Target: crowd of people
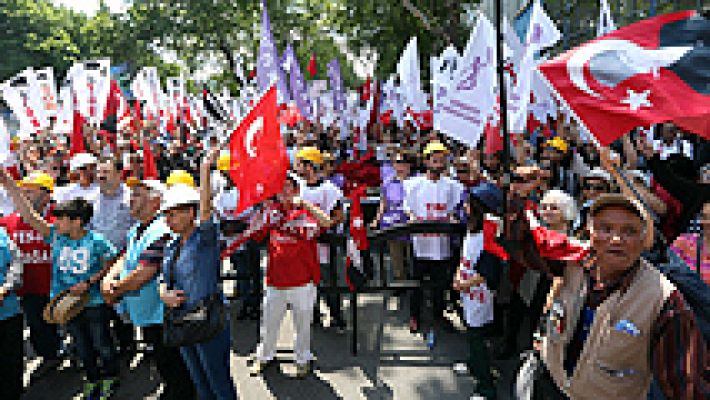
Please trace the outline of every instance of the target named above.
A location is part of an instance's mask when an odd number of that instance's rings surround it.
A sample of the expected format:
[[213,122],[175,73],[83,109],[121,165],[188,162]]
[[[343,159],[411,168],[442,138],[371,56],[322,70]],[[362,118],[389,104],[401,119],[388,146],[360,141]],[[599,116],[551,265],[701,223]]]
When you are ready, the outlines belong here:
[[[537,372],[528,386],[534,399],[706,399],[710,393],[707,311],[710,276],[710,143],[669,123],[632,131],[609,147],[599,148],[580,134],[579,126],[561,116],[545,129],[511,135],[510,174],[506,174],[504,152],[484,142],[472,149],[430,129],[422,130],[412,123],[372,126],[366,147],[332,127],[302,123],[283,132],[291,167],[279,195],[237,214],[239,191],[230,178],[229,134],[217,128],[201,132],[181,124],[174,135],[163,135],[149,122],[140,129],[108,132],[84,126],[85,151],[71,155],[69,138],[53,135],[51,127],[13,145],[14,164],[0,171],[4,215],[0,219],[0,377],[0,399],[19,399],[23,392],[23,329],[27,325],[32,350],[42,358],[41,371],[53,371],[65,357],[76,357],[86,378],[81,393],[88,399],[108,399],[116,392],[122,356],[137,351],[136,332],[140,332],[164,384],[163,399],[236,399],[238,390],[230,374],[230,327],[244,319],[261,319],[260,338],[249,373],[261,375],[275,358],[278,332],[287,309],[293,314],[296,377],[311,373],[311,325],[325,326],[337,333],[348,329],[340,294],[327,288],[346,286],[345,250],[318,241],[323,234],[346,235],[348,195],[357,185],[365,185],[378,202],[366,223],[372,234],[425,220],[463,226],[466,234],[408,233],[387,240],[385,273],[389,281],[418,281],[419,287],[394,292],[409,309],[409,330],[434,346],[442,329],[467,335],[469,359],[455,370],[476,377],[476,396],[494,400],[498,394],[492,359],[509,359],[529,350],[538,355]],[[237,287],[240,308],[228,313],[221,278],[224,261],[241,275]],[[187,330],[191,318],[215,315],[208,332]],[[694,282],[701,291],[691,293],[669,272],[668,265]],[[262,269],[261,250],[268,260]]]

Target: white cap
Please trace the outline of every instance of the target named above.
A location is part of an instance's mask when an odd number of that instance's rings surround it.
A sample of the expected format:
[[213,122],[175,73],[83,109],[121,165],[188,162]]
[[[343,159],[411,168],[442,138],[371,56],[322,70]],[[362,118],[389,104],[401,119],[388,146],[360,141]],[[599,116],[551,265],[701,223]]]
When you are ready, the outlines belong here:
[[75,171],[85,166],[95,164],[97,163],[97,159],[94,155],[87,153],[78,153],[73,156],[70,160],[70,171],[74,172]]
[[196,189],[186,185],[174,185],[164,191],[163,202],[160,212],[163,213],[171,209],[176,207],[195,204],[196,206],[200,201],[200,193]]

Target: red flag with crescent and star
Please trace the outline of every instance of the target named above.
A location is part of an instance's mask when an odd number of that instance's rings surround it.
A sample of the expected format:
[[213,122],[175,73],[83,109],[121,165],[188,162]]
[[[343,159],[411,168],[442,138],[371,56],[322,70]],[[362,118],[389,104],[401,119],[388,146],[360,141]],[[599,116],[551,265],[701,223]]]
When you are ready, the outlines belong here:
[[271,86],[259,100],[256,105],[245,117],[231,135],[230,140],[230,176],[239,191],[239,197],[236,212],[238,214],[250,207],[282,191],[289,165],[289,162],[277,119],[277,94],[275,86]]
[[596,138],[601,145],[607,145],[634,128],[670,121],[687,131],[710,139],[710,85],[707,79],[710,74],[710,49],[706,39],[710,33],[710,22],[695,11],[682,11],[644,20],[612,32],[584,44],[540,65],[539,70],[559,96]]

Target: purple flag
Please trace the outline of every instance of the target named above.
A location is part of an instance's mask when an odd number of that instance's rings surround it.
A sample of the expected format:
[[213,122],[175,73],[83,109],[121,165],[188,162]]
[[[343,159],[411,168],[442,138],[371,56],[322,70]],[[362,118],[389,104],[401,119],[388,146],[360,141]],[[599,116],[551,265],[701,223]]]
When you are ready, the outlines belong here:
[[277,50],[270,27],[270,22],[266,5],[265,0],[262,0],[262,27],[257,64],[257,80],[260,92],[265,92],[274,81],[276,81],[279,103],[286,103],[289,99],[284,72],[278,62],[279,59]]
[[293,48],[291,44],[288,44],[283,56],[283,66],[284,70],[288,71],[290,76],[290,84],[292,96],[302,116],[307,120],[311,120],[311,106],[305,82],[297,59]]
[[333,104],[333,108],[335,112],[339,113],[344,111],[346,107],[346,101],[343,89],[340,68],[337,58],[330,61],[327,65],[327,74],[329,78],[332,92]]

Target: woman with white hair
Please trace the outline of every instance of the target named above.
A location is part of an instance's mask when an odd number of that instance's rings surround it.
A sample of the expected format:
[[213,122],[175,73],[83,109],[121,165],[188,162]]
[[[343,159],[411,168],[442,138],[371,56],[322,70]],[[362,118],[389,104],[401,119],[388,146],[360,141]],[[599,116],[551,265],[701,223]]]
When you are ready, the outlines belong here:
[[562,233],[569,234],[572,224],[576,217],[577,212],[574,199],[566,193],[560,190],[553,189],[545,192],[539,205],[540,216],[543,223],[551,229]]

